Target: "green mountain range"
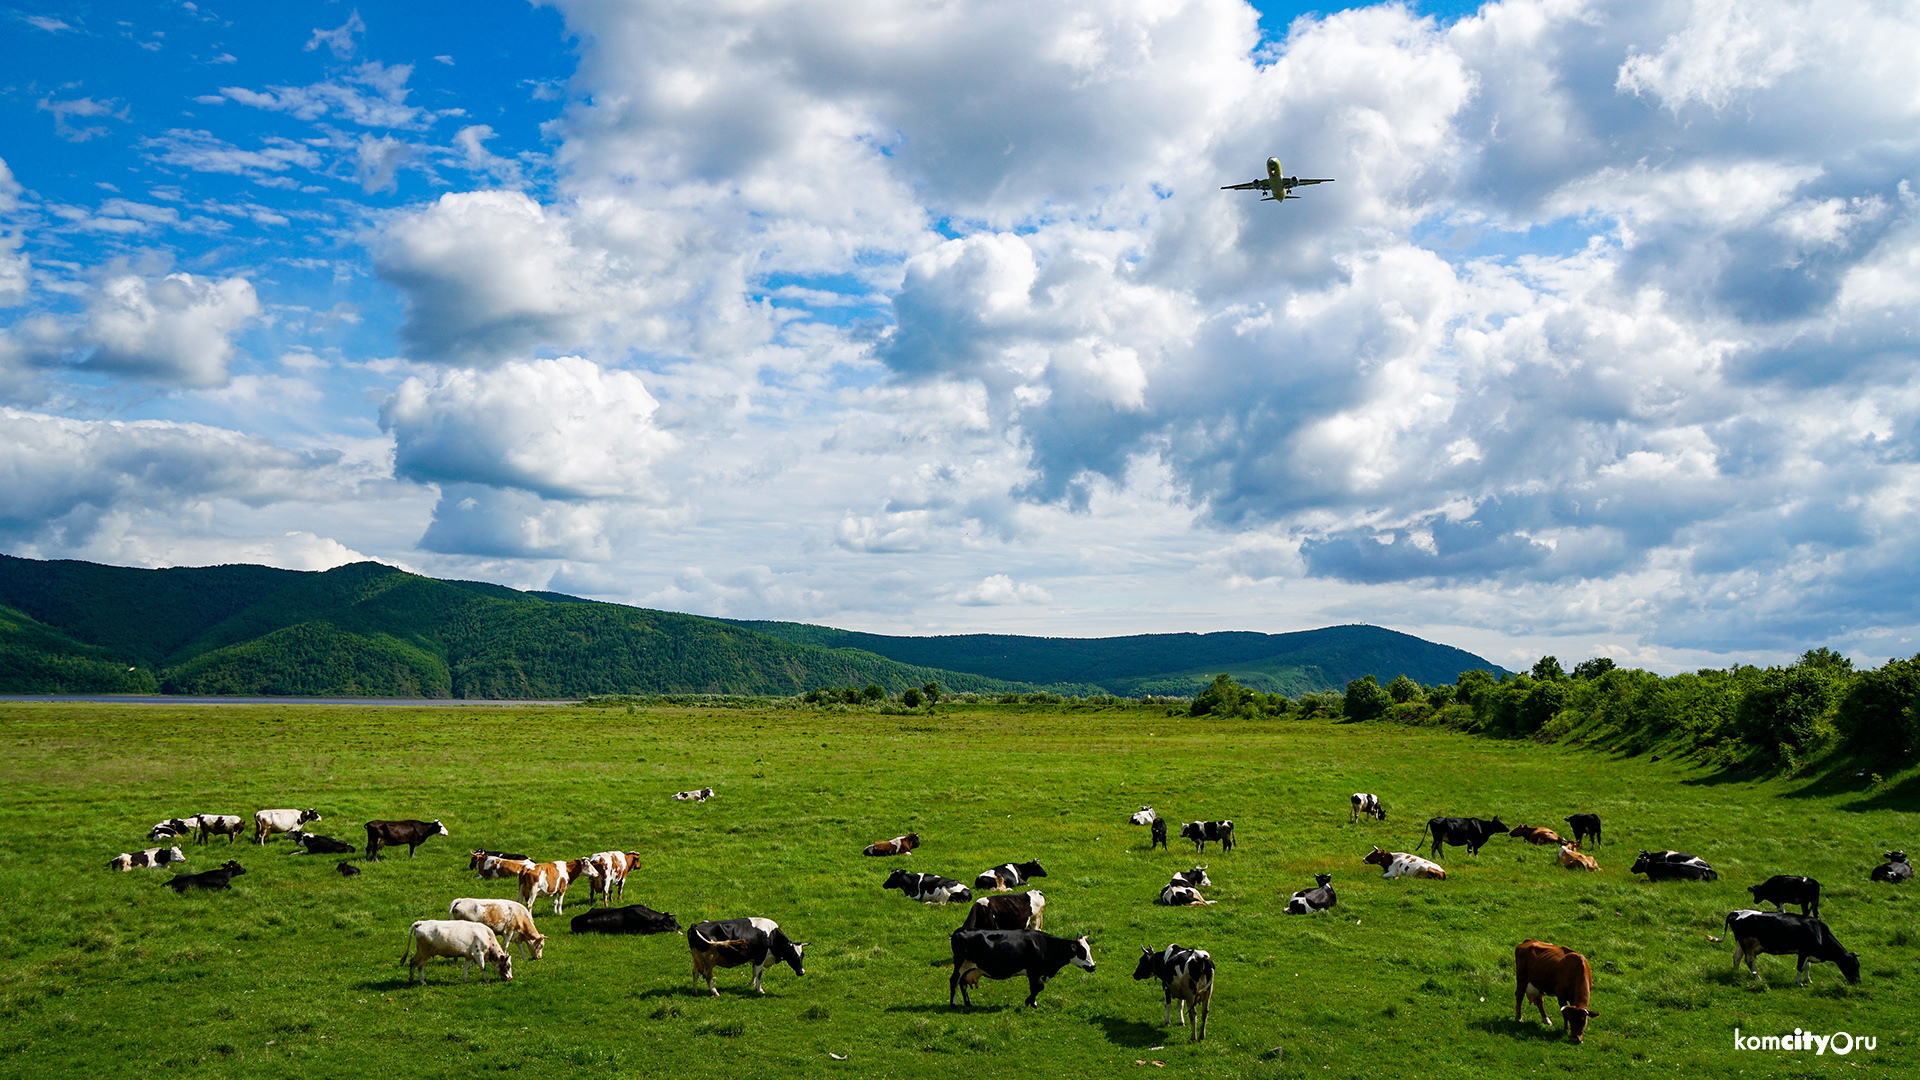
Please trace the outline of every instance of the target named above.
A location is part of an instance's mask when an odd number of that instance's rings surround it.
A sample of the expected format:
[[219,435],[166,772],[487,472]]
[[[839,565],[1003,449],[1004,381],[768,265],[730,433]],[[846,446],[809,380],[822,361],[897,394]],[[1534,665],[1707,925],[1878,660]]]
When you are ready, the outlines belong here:
[[1289,634],[1219,633],[1073,639],[980,635],[917,638],[874,635],[801,624],[726,621],[473,582],[432,579],[368,561],[317,573],[244,565],[146,570],[71,561],[40,561],[0,555],[0,693],[161,693],[191,695],[382,696],[516,699],[676,693],[791,694],[818,687],[879,684],[893,691],[934,681],[953,691],[998,692],[1044,688],[1073,692],[1189,694],[1226,670],[1248,686],[1293,694],[1343,687],[1347,680],[1371,672],[1384,682],[1403,672],[1425,683],[1450,681],[1466,668],[1500,669],[1468,653],[1376,627],[1350,626]]

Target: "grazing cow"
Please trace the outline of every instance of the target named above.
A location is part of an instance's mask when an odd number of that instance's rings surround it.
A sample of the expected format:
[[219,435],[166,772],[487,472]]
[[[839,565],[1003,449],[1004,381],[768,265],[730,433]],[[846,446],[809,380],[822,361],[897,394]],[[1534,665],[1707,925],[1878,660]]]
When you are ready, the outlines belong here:
[[1515,954],[1516,984],[1516,1023],[1521,1020],[1525,1001],[1530,999],[1539,1009],[1543,1022],[1548,1028],[1552,1026],[1544,1008],[1544,996],[1551,995],[1557,998],[1566,1029],[1575,1045],[1582,1042],[1588,1019],[1599,1014],[1588,1008],[1592,984],[1591,969],[1584,955],[1554,944],[1530,939],[1518,944]]
[[1762,953],[1797,954],[1799,960],[1796,986],[1810,982],[1810,965],[1818,961],[1836,963],[1849,984],[1859,982],[1859,961],[1857,955],[1842,948],[1824,922],[1812,917],[1781,912],[1737,910],[1726,915],[1726,928],[1735,945],[1735,970],[1745,961],[1752,975],[1757,976],[1755,960]]
[[955,1006],[955,992],[971,1008],[969,989],[976,988],[981,977],[1003,980],[1024,972],[1028,977],[1030,992],[1024,1004],[1035,1007],[1038,994],[1048,981],[1070,963],[1091,972],[1095,969],[1087,937],[1072,939],[1061,938],[1036,930],[974,930],[960,929],[950,935],[954,967],[950,980],[950,1008]]
[[422,986],[425,982],[424,967],[429,959],[442,956],[462,959],[462,983],[467,981],[473,964],[479,964],[484,981],[489,963],[497,964],[500,978],[507,982],[513,979],[510,955],[500,946],[492,929],[478,922],[457,920],[419,920],[411,924],[408,934],[408,943],[399,964],[412,968],[411,973]]
[[1805,876],[1789,875],[1774,875],[1761,884],[1747,888],[1755,903],[1773,903],[1778,911],[1783,911],[1785,903],[1793,903],[1802,906],[1802,914],[1818,918],[1820,886],[1818,881]]
[[715,796],[714,788],[709,787],[675,793],[670,797],[675,801],[686,801],[703,802]]
[[470,854],[469,869],[477,871],[477,876],[485,881],[507,878],[517,879],[521,873],[535,866],[533,859],[521,854],[476,850]]
[[553,896],[552,910],[556,914],[563,914],[563,898],[572,882],[584,873],[587,866],[587,859],[581,858],[566,862],[535,863],[519,874],[519,902],[530,909],[533,901],[543,894]]
[[275,834],[290,832],[301,827],[311,821],[321,821],[321,816],[317,810],[275,809],[256,811],[253,816],[256,844],[264,844],[267,838]]
[[1582,813],[1570,816],[1565,820],[1573,831],[1576,844],[1584,842],[1589,835],[1597,847],[1601,841],[1601,820],[1598,814]]
[[[202,814],[197,816],[198,843],[207,843],[212,836],[226,836],[230,845],[245,832],[246,820],[238,815],[224,815]],[[317,813],[313,820],[318,820]]]
[[960,929],[967,930],[1038,930],[1042,928],[1045,898],[1037,889],[1020,894],[998,895],[976,899]]
[[1143,805],[1138,812],[1134,813],[1129,819],[1131,824],[1144,826],[1151,825],[1154,821],[1158,820],[1158,816],[1152,807]]
[[534,960],[542,959],[545,936],[539,932],[528,909],[513,900],[484,898],[457,898],[450,903],[448,913],[451,918],[485,925],[497,935],[503,948],[510,951],[516,942],[520,942],[524,958]]
[[189,818],[175,818],[159,822],[150,830],[147,839],[154,840],[181,838],[198,828],[198,817]]
[[1893,883],[1903,882],[1913,877],[1913,869],[1904,851],[1891,851],[1884,854],[1888,862],[1875,868],[1870,874],[1870,881]]
[[1510,837],[1520,838],[1533,845],[1562,845],[1568,842],[1550,829],[1545,827],[1537,827],[1521,825],[1509,831]]
[[912,832],[891,839],[875,842],[863,849],[863,854],[869,856],[887,856],[909,854],[919,845],[920,839],[917,834]]
[[344,877],[356,876],[362,873],[362,869],[354,865],[349,861],[344,860],[337,863],[337,871]]
[[365,826],[367,834],[366,858],[375,859],[381,846],[398,846],[405,843],[409,850],[409,858],[413,857],[416,848],[434,836],[450,836],[449,830],[437,819],[429,823],[413,819],[368,821]]
[[1375,846],[1369,855],[1363,858],[1363,863],[1382,866],[1384,878],[1413,877],[1446,880],[1446,872],[1441,866],[1410,853],[1386,852]]
[[1598,871],[1597,860],[1579,851],[1577,844],[1570,844],[1562,843],[1559,850],[1558,861],[1561,865],[1569,869],[1582,869],[1590,871]]
[[1386,812],[1375,794],[1367,793],[1354,793],[1350,796],[1351,810],[1350,823],[1356,823],[1363,814],[1375,820],[1382,821],[1386,820]]
[[295,849],[289,854],[353,854],[357,850],[352,844],[327,836],[294,830],[288,834],[295,844]]
[[959,881],[928,873],[912,873],[902,870],[895,870],[883,884],[882,889],[900,889],[906,897],[926,903],[943,905],[952,901],[966,901],[972,898],[967,887]]
[[222,867],[195,874],[176,875],[163,884],[183,895],[189,888],[212,889],[230,889],[231,878],[246,873],[236,861],[230,860]]
[[1330,886],[1331,873],[1315,873],[1317,886],[1311,889],[1298,891],[1291,895],[1287,908],[1287,914],[1311,914],[1327,910],[1336,905],[1336,893]]
[[1223,852],[1232,850],[1235,845],[1233,833],[1233,824],[1229,819],[1220,821],[1201,821],[1182,823],[1180,835],[1184,838],[1194,841],[1196,845],[1196,851],[1203,851],[1205,842],[1219,841]]
[[763,996],[762,975],[771,963],[786,962],[797,975],[804,976],[803,955],[806,942],[792,942],[775,921],[757,917],[698,922],[686,931],[697,991],[702,978],[712,996],[719,996],[712,980],[715,967],[732,967],[751,963],[753,971],[750,988]]
[[1429,819],[1428,826],[1433,838],[1429,855],[1436,859],[1443,856],[1443,845],[1466,846],[1470,855],[1476,856],[1479,849],[1494,835],[1509,832],[1508,827],[1496,817],[1491,819],[1445,817]]
[[1162,849],[1168,849],[1168,833],[1165,819],[1157,818],[1152,822],[1151,829],[1150,851],[1156,846]]
[[1718,873],[1703,860],[1689,854],[1674,851],[1654,852],[1641,851],[1638,858],[1631,868],[1630,873],[1646,875],[1649,881],[1672,879],[1707,881],[1717,880]]
[[1009,890],[1025,884],[1029,878],[1049,876],[1037,860],[1017,864],[1009,863],[991,868],[978,875],[974,884],[975,889]]
[[1207,951],[1186,949],[1175,943],[1160,953],[1146,947],[1132,977],[1137,981],[1157,977],[1163,982],[1163,1026],[1172,1022],[1174,1002],[1179,1001],[1179,1023],[1186,1027],[1189,1012],[1195,1021],[1190,1029],[1189,1043],[1204,1040],[1216,967]]
[[630,851],[605,851],[588,856],[587,874],[589,886],[589,903],[591,907],[597,896],[602,902],[612,903],[615,899],[624,900],[624,883],[629,873],[638,867],[640,857],[639,853]]
[[569,925],[573,933],[646,934],[677,931],[680,927],[674,914],[655,911],[642,904],[620,907],[600,908],[574,917]]
[[185,855],[178,846],[167,848],[153,848],[134,853],[122,853],[108,863],[106,869],[124,872],[136,868],[164,867],[178,861],[185,861]]

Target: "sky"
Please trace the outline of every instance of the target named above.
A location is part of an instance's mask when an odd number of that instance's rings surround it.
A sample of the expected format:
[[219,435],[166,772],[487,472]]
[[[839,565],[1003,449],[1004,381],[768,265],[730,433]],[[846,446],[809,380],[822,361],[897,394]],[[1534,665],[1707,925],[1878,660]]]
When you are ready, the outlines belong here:
[[[1824,645],[1871,665],[1920,652],[1920,347],[1919,2],[1538,1],[1327,7],[1220,0],[702,0],[14,3],[0,9],[0,552],[148,567],[248,562],[317,570],[360,560],[675,611],[906,634],[990,632],[1076,636],[1377,624],[1462,647],[1509,667],[1600,656],[1662,672],[1781,661]],[[1283,205],[1221,187],[1261,176],[1270,155],[1291,175],[1333,178]]]

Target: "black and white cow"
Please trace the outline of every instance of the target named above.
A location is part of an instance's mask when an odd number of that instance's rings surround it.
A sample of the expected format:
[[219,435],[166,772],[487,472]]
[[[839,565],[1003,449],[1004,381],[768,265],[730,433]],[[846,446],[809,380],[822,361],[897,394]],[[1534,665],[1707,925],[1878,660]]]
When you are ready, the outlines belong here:
[[1810,982],[1809,968],[1813,962],[1833,962],[1838,966],[1849,983],[1859,983],[1859,965],[1858,955],[1842,948],[1824,922],[1819,919],[1790,913],[1737,910],[1726,915],[1726,928],[1735,945],[1735,970],[1744,961],[1752,974],[1758,976],[1754,960],[1761,954],[1796,954],[1799,960],[1796,986]]
[[1687,853],[1674,851],[1649,852],[1642,850],[1629,873],[1645,874],[1649,881],[1676,880],[1711,881],[1718,879],[1718,873],[1702,859]]
[[1026,929],[1037,930],[1042,928],[1046,899],[1039,890],[1030,890],[1024,893],[981,897],[974,901],[960,930],[1007,930]]
[[1185,886],[1197,888],[1204,887],[1211,887],[1211,882],[1206,873],[1207,867],[1202,864],[1189,871],[1178,872],[1172,875],[1170,883],[1174,885]]
[[236,861],[230,860],[223,867],[196,874],[176,875],[163,884],[183,895],[189,888],[212,889],[230,889],[231,878],[246,873]]
[[1509,828],[1497,817],[1491,819],[1439,817],[1428,820],[1428,827],[1432,837],[1430,856],[1438,860],[1442,855],[1443,845],[1466,846],[1470,855],[1477,856],[1477,852],[1492,836],[1508,834]]
[[1589,835],[1595,846],[1599,846],[1601,839],[1601,820],[1598,814],[1582,813],[1573,815],[1565,819],[1573,832],[1575,845],[1582,844]]
[[1350,797],[1351,810],[1350,823],[1356,823],[1363,814],[1375,820],[1384,821],[1387,815],[1376,794],[1366,793],[1353,793]]
[[1143,805],[1138,812],[1131,815],[1129,820],[1132,825],[1150,826],[1153,821],[1158,820],[1158,816],[1152,807]]
[[572,933],[647,934],[678,931],[680,927],[674,914],[655,911],[643,905],[638,904],[621,907],[600,908],[574,917],[569,926]]
[[753,971],[750,988],[763,995],[762,976],[771,963],[786,962],[797,975],[804,976],[803,957],[806,942],[792,942],[775,921],[758,917],[696,922],[687,932],[697,992],[703,978],[711,995],[718,996],[713,980],[713,969],[751,964]]
[[1190,1029],[1189,1043],[1204,1040],[1216,967],[1206,950],[1186,949],[1175,943],[1160,953],[1146,947],[1133,975],[1135,981],[1158,977],[1163,985],[1163,1026],[1172,1022],[1174,1002],[1179,1001],[1179,1022],[1185,1027],[1189,1011],[1195,1020]]
[[929,873],[917,873],[895,870],[883,884],[882,889],[900,889],[907,898],[930,904],[943,905],[950,902],[963,902],[971,899],[971,892],[962,882]]
[[1759,885],[1747,888],[1756,904],[1773,903],[1778,911],[1783,911],[1785,903],[1793,903],[1802,907],[1802,914],[1818,918],[1820,886],[1818,881],[1808,877],[1795,875],[1775,875]]
[[316,808],[302,809],[273,809],[256,811],[253,816],[255,831],[255,844],[263,844],[273,835],[292,831],[301,827],[310,821],[315,822],[323,820]]
[[955,993],[971,1008],[969,988],[976,987],[981,976],[1001,981],[1024,972],[1028,977],[1030,992],[1024,1004],[1035,1007],[1038,992],[1069,963],[1091,972],[1096,968],[1087,938],[1070,939],[1057,937],[1037,930],[974,930],[960,929],[950,935],[954,967],[950,980],[950,1007],[955,1006]]
[[1166,819],[1157,818],[1152,822],[1151,829],[1150,852],[1156,846],[1162,849],[1168,849],[1168,833]]
[[1327,910],[1336,905],[1336,893],[1330,886],[1331,873],[1315,873],[1317,886],[1311,889],[1298,891],[1292,894],[1287,907],[1287,914],[1311,914]]
[[974,889],[1009,890],[1025,884],[1029,878],[1049,876],[1037,860],[1021,863],[1008,863],[988,869],[977,876]]
[[1888,851],[1884,856],[1888,861],[1874,869],[1870,874],[1870,880],[1877,882],[1900,883],[1913,878],[1913,869],[1904,851]]
[[370,821],[366,823],[367,841],[365,857],[369,859],[377,858],[380,847],[406,845],[409,850],[409,859],[413,857],[416,848],[434,836],[450,836],[450,832],[438,819],[428,822],[412,819]]
[[1207,875],[1205,866],[1196,866],[1193,870],[1174,874],[1158,899],[1159,904],[1170,906],[1206,906],[1216,902],[1204,899],[1197,889],[1211,886],[1211,882]]
[[354,854],[357,850],[352,844],[327,836],[295,830],[288,834],[295,844],[295,850],[290,854]]
[[1235,846],[1233,821],[1227,820],[1219,821],[1201,821],[1182,823],[1180,835],[1185,839],[1192,840],[1196,845],[1196,851],[1203,851],[1205,842],[1218,841],[1221,845],[1223,852],[1232,850]]
[[167,848],[153,848],[133,853],[122,853],[108,863],[106,869],[125,872],[135,868],[155,868],[167,866],[175,862],[185,861],[185,855],[178,846]]
[[159,822],[150,830],[147,839],[153,840],[184,838],[198,828],[198,820],[197,816],[190,818],[175,818]]

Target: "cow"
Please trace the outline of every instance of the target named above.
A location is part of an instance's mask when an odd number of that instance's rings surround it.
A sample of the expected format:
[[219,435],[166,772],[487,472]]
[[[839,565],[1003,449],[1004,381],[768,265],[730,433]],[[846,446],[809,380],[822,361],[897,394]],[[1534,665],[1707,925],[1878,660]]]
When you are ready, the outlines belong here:
[[477,876],[483,880],[493,880],[505,878],[517,879],[522,872],[532,868],[534,861],[522,854],[476,850],[470,854],[469,869],[477,871]]
[[362,873],[362,869],[354,865],[350,861],[342,860],[336,866],[338,872],[344,877],[356,876]]
[[597,896],[602,902],[611,903],[616,899],[624,901],[624,883],[629,873],[638,867],[640,856],[637,852],[616,850],[596,853],[587,857],[588,863],[586,870],[589,886],[589,903],[591,907]]
[[289,854],[353,854],[357,850],[352,844],[324,835],[303,832],[296,829],[287,834],[294,841],[295,849]]
[[1151,806],[1143,805],[1140,810],[1132,815],[1129,820],[1131,824],[1136,825],[1147,826],[1158,820],[1158,816]]
[[1208,951],[1186,949],[1175,943],[1160,953],[1146,947],[1133,975],[1136,981],[1158,977],[1163,985],[1163,1026],[1172,1022],[1174,1002],[1179,1001],[1179,1023],[1186,1027],[1189,1012],[1195,1020],[1190,1028],[1189,1043],[1204,1040],[1216,968]]
[[[208,842],[212,836],[226,836],[230,845],[245,832],[246,820],[238,815],[197,814],[198,842],[203,844]],[[317,814],[314,820],[318,820]]]
[[406,946],[399,963],[409,967],[421,986],[425,983],[424,967],[429,959],[442,956],[462,959],[463,983],[467,981],[473,964],[479,964],[484,981],[489,964],[497,964],[501,980],[512,981],[511,956],[500,946],[492,929],[478,922],[457,920],[419,920],[411,923]]
[[974,901],[960,930],[1014,930],[1021,929],[1038,930],[1042,928],[1045,899],[1039,890],[1030,890],[1024,893],[983,897]]
[[696,922],[687,932],[697,993],[702,978],[713,997],[719,993],[713,982],[713,972],[716,967],[732,967],[751,963],[753,971],[750,988],[763,996],[762,976],[771,963],[786,962],[798,976],[804,976],[803,956],[806,942],[792,942],[775,921],[758,917]]
[[902,870],[895,870],[883,884],[882,889],[899,889],[908,898],[931,904],[943,905],[952,901],[966,901],[971,899],[971,893],[962,882],[929,873],[912,873]]
[[1544,996],[1551,995],[1557,998],[1566,1029],[1575,1045],[1583,1042],[1587,1021],[1598,1014],[1589,1008],[1592,980],[1590,966],[1583,955],[1555,944],[1529,939],[1517,945],[1515,955],[1516,985],[1516,1023],[1520,1022],[1525,1002],[1530,999],[1539,1009],[1543,1022],[1548,1028],[1552,1026],[1544,1008]]
[[1165,819],[1157,818],[1152,822],[1149,852],[1156,846],[1162,849],[1168,849],[1168,833]]
[[609,907],[592,910],[571,919],[570,928],[572,933],[648,934],[677,931],[680,927],[674,914],[655,911],[642,904],[620,907]]
[[1685,853],[1672,851],[1654,852],[1641,851],[1638,858],[1631,868],[1630,873],[1646,875],[1649,881],[1672,879],[1707,881],[1718,880],[1718,873],[1703,860]]
[[1877,882],[1898,883],[1903,882],[1913,877],[1913,869],[1904,851],[1889,851],[1883,856],[1889,861],[1871,870],[1870,880]]
[[1810,982],[1810,965],[1820,961],[1836,963],[1849,984],[1859,983],[1859,961],[1857,955],[1841,947],[1825,923],[1816,918],[1791,913],[1737,910],[1726,915],[1725,925],[1735,945],[1735,971],[1745,961],[1753,977],[1758,975],[1754,960],[1762,953],[1799,955],[1797,986]]
[[484,898],[457,898],[449,904],[448,914],[450,918],[485,925],[497,935],[502,947],[509,951],[516,942],[520,943],[524,959],[541,960],[546,936],[538,931],[531,914],[526,907],[512,900]]
[[1188,879],[1183,875],[1175,875],[1163,889],[1158,899],[1158,903],[1168,906],[1205,906],[1217,903],[1206,899],[1197,891],[1197,887],[1188,883]]
[[1072,939],[1058,937],[1036,930],[974,930],[960,929],[950,935],[954,967],[950,980],[950,1007],[955,1007],[955,993],[971,1008],[969,989],[977,986],[981,976],[1001,981],[1023,972],[1027,975],[1030,992],[1024,1004],[1032,1008],[1041,989],[1069,963],[1092,973],[1096,967],[1087,937]]
[[1211,882],[1206,873],[1207,866],[1202,864],[1189,871],[1177,872],[1171,876],[1171,884],[1198,888],[1203,887],[1211,887]]
[[1429,819],[1428,828],[1433,837],[1429,855],[1435,859],[1442,857],[1443,845],[1466,846],[1470,855],[1477,857],[1478,850],[1494,835],[1509,832],[1508,827],[1496,817],[1491,819],[1442,817]]
[[1021,864],[1007,863],[991,868],[978,875],[973,888],[980,890],[992,889],[1002,891],[1016,888],[1027,883],[1029,878],[1049,876],[1036,859]]
[[703,802],[715,796],[714,788],[709,787],[675,793],[670,797],[675,801],[684,801]]
[[1815,918],[1819,918],[1819,902],[1820,886],[1818,881],[1808,877],[1793,875],[1774,875],[1759,885],[1748,887],[1754,903],[1773,903],[1777,911],[1784,911],[1785,903],[1793,903],[1802,906],[1802,914]]
[[310,822],[321,821],[321,815],[315,809],[273,809],[256,811],[253,816],[255,831],[255,844],[264,844],[271,835],[293,831]]
[[418,846],[435,836],[450,836],[450,832],[438,819],[428,822],[412,819],[395,820],[375,820],[366,823],[367,843],[365,854],[366,859],[376,859],[381,846],[398,846],[405,843],[409,850],[409,858],[413,857]]
[[1288,914],[1310,914],[1325,911],[1336,905],[1337,900],[1335,892],[1330,886],[1331,873],[1315,873],[1316,884],[1315,888],[1293,892],[1286,909]]
[[1549,828],[1521,825],[1509,831],[1509,837],[1524,839],[1530,845],[1563,845],[1568,842]]
[[1575,843],[1582,843],[1590,835],[1596,847],[1601,843],[1601,820],[1599,815],[1590,813],[1579,813],[1564,819],[1573,832]]
[[195,874],[176,875],[163,884],[183,895],[189,888],[214,889],[231,889],[230,878],[246,873],[236,861],[230,860],[222,867]]
[[1351,810],[1350,823],[1357,823],[1361,815],[1380,821],[1386,820],[1387,815],[1376,794],[1367,793],[1353,793],[1350,797]]
[[159,822],[150,830],[147,839],[152,840],[175,839],[184,837],[198,828],[198,816],[191,818],[175,818]]
[[1233,834],[1233,824],[1229,819],[1220,821],[1197,821],[1182,824],[1180,834],[1183,838],[1195,841],[1197,851],[1203,851],[1205,842],[1219,841],[1223,852],[1232,850],[1235,845]]
[[134,868],[154,868],[167,866],[174,862],[185,861],[185,855],[178,846],[167,848],[153,848],[134,853],[122,853],[110,861],[106,868],[110,870],[125,872]]
[[875,842],[863,849],[863,854],[869,856],[887,856],[909,854],[919,845],[920,839],[917,834],[912,832],[891,839]]
[[1570,844],[1562,843],[1559,850],[1558,861],[1561,865],[1569,869],[1583,869],[1589,871],[1598,871],[1597,860],[1579,851],[1577,844]]
[[534,863],[519,874],[519,902],[531,909],[532,902],[543,894],[553,896],[553,914],[563,914],[564,895],[572,882],[586,871],[587,859],[581,858],[566,862]]
[[1409,853],[1387,852],[1375,846],[1369,855],[1363,858],[1363,863],[1382,866],[1384,878],[1413,877],[1446,880],[1446,873],[1443,868],[1428,860]]

